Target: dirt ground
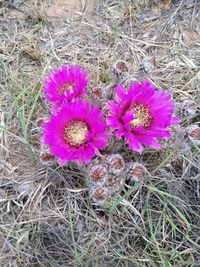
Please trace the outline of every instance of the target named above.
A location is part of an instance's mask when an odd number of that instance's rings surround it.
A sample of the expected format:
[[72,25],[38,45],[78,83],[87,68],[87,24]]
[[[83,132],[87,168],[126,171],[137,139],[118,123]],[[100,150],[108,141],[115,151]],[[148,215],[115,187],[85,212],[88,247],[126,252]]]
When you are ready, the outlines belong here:
[[40,160],[40,130],[37,122],[39,118],[48,116],[48,109],[41,92],[43,76],[62,64],[76,63],[87,69],[91,80],[90,85],[91,90],[97,87],[104,91],[112,87],[112,68],[116,61],[125,60],[129,67],[129,75],[126,82],[148,78],[159,88],[172,92],[178,106],[186,99],[193,100],[198,107],[197,114],[194,118],[188,120],[183,118],[179,131],[193,123],[199,123],[200,86],[200,1],[195,0],[69,0],[0,0],[0,174],[0,266],[7,267],[68,267],[72,266],[107,267],[200,267],[200,160],[199,147],[189,147],[183,139],[178,139],[176,148],[168,144],[159,152],[148,150],[141,156],[128,150],[117,143],[111,144],[105,153],[120,153],[126,161],[140,161],[147,167],[148,174],[143,181],[132,184],[126,184],[123,190],[112,198],[106,207],[94,206],[89,196],[87,181],[87,167],[72,164],[64,167],[43,165]]

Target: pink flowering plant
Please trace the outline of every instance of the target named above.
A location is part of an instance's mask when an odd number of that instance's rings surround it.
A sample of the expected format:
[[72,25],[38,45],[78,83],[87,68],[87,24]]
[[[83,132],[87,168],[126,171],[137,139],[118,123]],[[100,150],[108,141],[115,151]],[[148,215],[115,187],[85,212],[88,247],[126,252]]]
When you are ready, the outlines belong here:
[[141,153],[144,149],[144,146],[154,149],[160,149],[159,139],[167,138],[171,138],[170,126],[180,123],[178,118],[173,115],[175,107],[171,93],[158,89],[148,81],[140,82],[134,82],[126,89],[120,84],[116,86],[114,99],[106,101],[105,105],[107,109],[107,118],[105,118],[105,114],[97,107],[88,101],[83,99],[83,95],[90,94],[88,87],[89,81],[88,76],[86,71],[78,66],[67,65],[62,65],[60,68],[56,69],[49,75],[45,78],[43,91],[45,96],[46,101],[52,104],[50,118],[43,125],[43,143],[49,147],[49,151],[57,158],[59,165],[64,165],[70,162],[76,162],[88,165],[95,156],[101,155],[98,150],[108,147],[109,137],[113,135],[125,141],[131,150]]
[[43,91],[45,95],[47,101],[53,103],[52,110],[53,111],[55,111],[61,107],[64,102],[72,102],[76,99],[81,97],[88,92],[87,89],[88,81],[89,83],[88,76],[86,70],[79,68],[81,67],[77,65],[73,66],[71,65],[65,66],[67,65],[62,65],[60,68],[56,69],[49,75],[45,78]]
[[51,116],[48,122],[44,123],[43,127],[44,133],[44,142],[50,146],[50,152],[56,156],[60,165],[63,165],[70,161],[75,161],[86,164],[90,162],[93,157],[97,154],[98,149],[106,147],[108,138],[108,134],[106,131],[106,123],[104,119],[104,113],[98,108],[89,104],[89,103],[82,100],[77,100],[73,102],[68,102],[64,103],[62,107],[56,115],[51,115]]
[[175,107],[171,94],[155,88],[155,86],[148,81],[144,81],[143,83],[138,83],[136,82],[131,84],[127,91],[125,89],[121,84],[116,87],[116,92],[115,99],[108,102],[109,116],[107,122],[110,127],[118,138],[124,137],[124,138],[130,149],[141,153],[144,150],[143,145],[155,149],[160,149],[160,145],[157,139],[162,138],[170,138],[171,135],[169,127],[174,124],[178,124],[180,120],[173,115]]

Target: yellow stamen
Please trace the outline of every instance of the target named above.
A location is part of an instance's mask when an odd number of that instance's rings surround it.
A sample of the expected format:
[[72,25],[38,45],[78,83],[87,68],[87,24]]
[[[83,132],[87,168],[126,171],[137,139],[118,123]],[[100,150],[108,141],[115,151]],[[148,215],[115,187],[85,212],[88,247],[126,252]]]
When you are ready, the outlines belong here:
[[130,122],[130,126],[134,128],[135,127],[144,126],[142,127],[146,128],[150,125],[151,121],[151,116],[150,116],[148,108],[147,108],[142,104],[137,104],[133,106],[132,109],[134,113],[134,119]]
[[87,125],[84,122],[80,121],[72,121],[74,122],[70,122],[65,128],[64,133],[64,137],[65,141],[71,145],[72,146],[79,146],[85,143],[86,141],[86,135],[88,131]]
[[58,91],[60,95],[61,94],[65,94],[67,90],[68,91],[70,91],[68,92],[73,93],[73,86],[76,84],[72,83],[65,83],[61,88],[60,87]]

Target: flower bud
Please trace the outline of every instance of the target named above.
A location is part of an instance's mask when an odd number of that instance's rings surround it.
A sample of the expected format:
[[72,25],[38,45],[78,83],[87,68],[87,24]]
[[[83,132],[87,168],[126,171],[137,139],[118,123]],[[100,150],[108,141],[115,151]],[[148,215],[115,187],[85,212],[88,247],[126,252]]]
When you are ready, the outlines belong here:
[[42,145],[41,147],[40,160],[41,164],[46,166],[50,166],[55,164],[56,163],[56,159],[55,156],[50,153],[48,148],[45,148],[47,147]]
[[36,120],[36,123],[37,127],[41,127],[45,121],[47,119],[40,117],[39,116]]
[[129,69],[128,65],[125,61],[119,60],[121,61],[117,61],[114,65],[112,69],[113,78],[113,82],[115,83],[119,83],[118,82],[126,77],[129,71]]
[[42,154],[41,152],[40,159],[41,163],[44,165],[49,165],[47,166],[54,164],[55,162],[55,156],[47,152],[43,152]]
[[96,188],[92,188],[91,191],[91,196],[93,201],[97,204],[102,205],[105,201],[108,196],[107,189],[103,187],[94,187]]
[[178,105],[178,109],[177,111],[179,116],[183,119],[189,120],[193,118],[194,117],[195,117],[197,110],[197,105],[195,101],[190,99],[185,99],[183,102]]
[[146,168],[140,163],[134,162],[136,163],[131,163],[131,164],[128,171],[128,178],[132,181],[141,181],[145,176],[146,172]]
[[155,59],[153,58],[145,58],[139,63],[138,70],[138,75],[147,76],[151,75],[154,72],[155,68]]
[[91,184],[100,185],[104,184],[107,178],[107,171],[105,167],[101,164],[97,165],[96,165],[90,169],[89,174],[89,181]]
[[114,174],[119,174],[124,170],[125,164],[125,163],[121,155],[117,154],[112,154],[114,155],[111,155],[107,157],[107,161],[109,165],[110,172]]
[[200,127],[198,125],[194,124],[189,126],[186,128],[187,135],[191,143],[195,146],[200,146]]
[[124,184],[124,179],[122,175],[117,176],[111,175],[108,177],[108,181],[107,186],[109,194],[112,194],[119,191],[122,187]]

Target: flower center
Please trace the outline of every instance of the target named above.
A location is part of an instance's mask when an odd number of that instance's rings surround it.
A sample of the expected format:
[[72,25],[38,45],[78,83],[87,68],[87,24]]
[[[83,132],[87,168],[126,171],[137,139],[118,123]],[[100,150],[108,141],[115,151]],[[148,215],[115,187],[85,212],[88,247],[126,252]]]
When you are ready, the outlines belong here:
[[134,118],[130,123],[130,125],[132,128],[142,126],[145,128],[146,128],[150,125],[151,121],[151,116],[150,116],[148,108],[147,108],[142,104],[135,104],[132,108],[132,109],[134,113]]
[[69,82],[70,83],[65,83],[62,85],[63,86],[59,88],[58,93],[61,94],[59,95],[64,94],[68,91],[71,93],[73,93],[73,86],[76,84],[72,82],[71,83]]
[[85,143],[86,141],[86,135],[88,131],[88,127],[87,126],[84,122],[80,121],[72,121],[65,127],[64,132],[64,137],[65,141],[71,145],[72,146],[79,146]]

